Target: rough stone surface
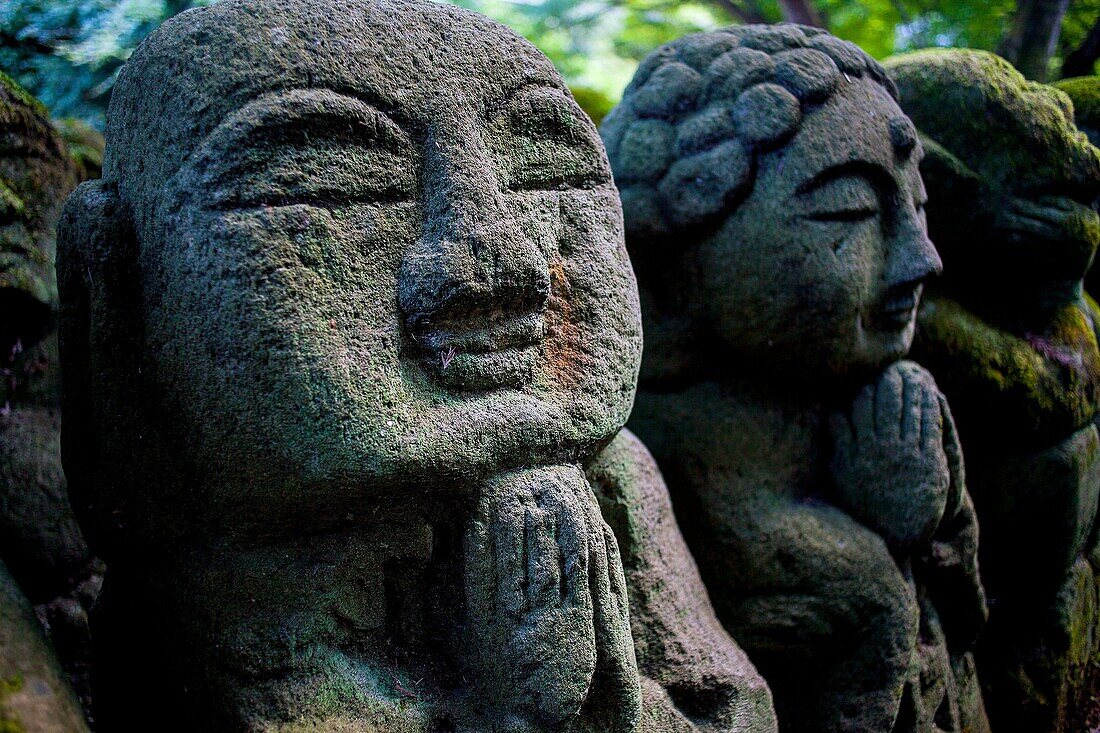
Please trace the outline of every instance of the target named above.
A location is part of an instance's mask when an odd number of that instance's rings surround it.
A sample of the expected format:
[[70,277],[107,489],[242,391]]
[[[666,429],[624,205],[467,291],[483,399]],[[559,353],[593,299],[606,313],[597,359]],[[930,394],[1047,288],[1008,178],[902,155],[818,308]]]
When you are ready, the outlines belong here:
[[[583,470],[623,426],[632,403],[641,347],[637,288],[625,249],[617,194],[599,137],[545,56],[502,26],[458,8],[414,0],[298,0],[267,4],[227,0],[168,20],[137,49],[119,76],[108,115],[103,179],[80,187],[66,206],[60,237],[66,472],[94,546],[109,562],[96,617],[98,721],[121,730],[155,721],[160,730],[585,732],[769,730],[768,693],[730,640],[708,621],[705,595],[697,595],[650,633],[643,614],[632,622],[651,646],[638,673],[624,565]],[[668,545],[641,550],[644,583],[699,584],[662,503],[628,509],[632,523],[663,515]],[[640,492],[628,475],[602,491]]]
[[776,725],[771,693],[743,651],[734,643],[718,621],[694,561],[680,533],[663,477],[646,447],[629,430],[621,430],[609,446],[590,461],[586,470],[604,515],[619,541],[630,599],[630,613],[638,664],[643,674],[643,695],[646,710],[669,721],[662,730],[761,733],[775,732]]
[[[647,342],[637,403],[629,425],[653,452],[664,474],[682,527],[722,622],[758,666],[775,695],[780,730],[813,732],[988,731],[971,650],[986,613],[976,562],[976,522],[964,484],[960,452],[948,406],[927,371],[902,359],[909,350],[923,281],[941,267],[925,232],[917,134],[898,106],[882,68],[859,50],[813,28],[747,26],[684,38],[651,54],[602,128],[613,168],[645,169],[621,142],[655,110],[678,131],[691,124],[692,156],[712,154],[739,174],[737,185],[703,185],[689,193],[664,183],[686,159],[673,156],[665,174],[622,185],[628,247],[638,275]],[[693,97],[669,81],[692,78],[683,67],[707,81]],[[702,135],[700,120],[716,120],[722,132]],[[720,109],[732,109],[732,132],[723,125]]]
[[79,704],[29,603],[2,562],[0,562],[0,730],[12,733],[87,733],[88,729]]
[[967,476],[982,529],[981,568],[991,607],[990,621],[979,648],[978,665],[994,730],[1080,731],[1078,722],[1097,694],[1097,588],[1091,559],[1100,482],[1100,449],[1095,424],[1100,393],[1100,353],[1096,344],[1100,310],[1082,291],[1082,280],[1100,241],[1100,222],[1093,204],[1100,193],[1100,152],[1074,127],[1071,104],[1062,92],[1028,81],[997,56],[977,51],[930,51],[894,58],[886,65],[900,89],[900,102],[927,140],[922,171],[929,191],[928,228],[943,257],[946,272],[922,304],[913,355],[931,370],[953,404],[967,461]]
[[56,226],[64,197],[75,187],[78,177],[63,141],[50,124],[44,107],[6,77],[0,76],[0,214],[0,518],[0,559],[46,622],[66,668],[82,695],[87,692],[88,621],[85,610],[95,586],[95,567],[69,504],[60,451],[60,390],[56,326],[57,290],[54,263]]
[[[1094,146],[1100,146],[1100,76],[1087,76],[1060,80],[1052,85],[1071,99],[1074,112],[1074,123],[1078,130],[1084,132]],[[1086,275],[1085,284],[1087,292],[1092,293],[1100,292],[1100,268],[1096,268],[1095,258],[1092,266]],[[1100,206],[1100,199],[1093,205]]]
[[1069,97],[1072,103],[1074,112],[1074,122],[1078,130],[1085,133],[1093,145],[1100,146],[1100,78],[1094,75],[1060,80],[1051,85]]

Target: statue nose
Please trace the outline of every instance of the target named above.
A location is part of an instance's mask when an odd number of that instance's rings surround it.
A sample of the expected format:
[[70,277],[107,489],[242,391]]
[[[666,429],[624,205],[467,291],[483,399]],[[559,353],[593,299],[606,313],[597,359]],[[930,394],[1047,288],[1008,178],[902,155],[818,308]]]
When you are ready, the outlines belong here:
[[421,237],[403,261],[399,278],[399,302],[410,325],[446,320],[514,315],[543,310],[549,298],[549,265],[532,232],[525,231],[503,197],[489,157],[467,138],[458,145],[434,140],[429,143],[424,169],[424,220]]
[[926,228],[910,203],[903,210],[895,227],[887,256],[885,275],[887,287],[892,288],[902,286],[915,285],[942,272],[943,264],[938,252],[928,236]]

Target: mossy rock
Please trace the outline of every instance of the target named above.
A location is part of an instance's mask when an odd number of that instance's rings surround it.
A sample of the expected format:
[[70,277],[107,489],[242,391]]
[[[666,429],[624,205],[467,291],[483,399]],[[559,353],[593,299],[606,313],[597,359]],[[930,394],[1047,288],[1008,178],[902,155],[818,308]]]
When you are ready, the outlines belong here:
[[54,121],[54,127],[58,130],[65,141],[73,161],[78,167],[81,180],[87,180],[101,177],[105,142],[103,135],[86,123],[76,118],[63,118]]
[[964,49],[930,49],[888,58],[884,65],[898,87],[902,107],[921,131],[964,161],[982,178],[1001,187],[1020,188],[1035,185],[1090,183],[1100,178],[1100,154],[1073,125],[1073,105],[1065,94],[1049,86],[1027,80],[1005,60],[989,52]]
[[1078,128],[1086,134],[1094,145],[1100,145],[1100,76],[1086,76],[1060,80],[1052,85],[1069,97],[1073,105],[1075,122]]

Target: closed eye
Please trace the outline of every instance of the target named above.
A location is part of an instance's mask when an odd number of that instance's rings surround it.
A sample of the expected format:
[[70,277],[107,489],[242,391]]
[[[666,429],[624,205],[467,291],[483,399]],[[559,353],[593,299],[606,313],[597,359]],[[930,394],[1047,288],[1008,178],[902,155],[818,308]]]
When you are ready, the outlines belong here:
[[879,211],[877,207],[862,207],[858,208],[820,211],[810,213],[804,216],[811,221],[830,222],[846,222],[853,223],[868,220],[878,215]]
[[801,217],[810,221],[832,223],[859,223],[873,219],[880,214],[879,192],[864,167],[844,164],[832,168],[814,177],[799,187],[793,203]]

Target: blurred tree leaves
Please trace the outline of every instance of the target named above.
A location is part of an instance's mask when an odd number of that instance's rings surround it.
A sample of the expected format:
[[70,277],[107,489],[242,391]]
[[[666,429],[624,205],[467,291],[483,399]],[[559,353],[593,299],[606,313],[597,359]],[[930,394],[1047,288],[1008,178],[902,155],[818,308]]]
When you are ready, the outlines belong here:
[[[832,33],[857,43],[877,57],[928,46],[963,46],[997,50],[1016,14],[1017,0],[654,0],[452,0],[458,4],[498,19],[533,41],[553,60],[595,117],[617,99],[639,60],[656,46],[690,32],[710,30],[730,23],[752,21],[776,22],[801,11],[819,19]],[[57,117],[78,117],[101,129],[111,87],[118,69],[143,37],[163,20],[180,11],[217,0],[5,0],[0,3],[0,67],[46,103]],[[1082,46],[1100,16],[1100,0],[1072,0],[1061,24],[1061,33],[1049,63],[1050,78],[1057,78],[1063,59]]]
[[7,0],[0,4],[0,67],[39,98],[59,117],[77,117],[101,129],[109,93],[118,70],[139,42],[168,17],[193,5],[206,3],[175,0]]

